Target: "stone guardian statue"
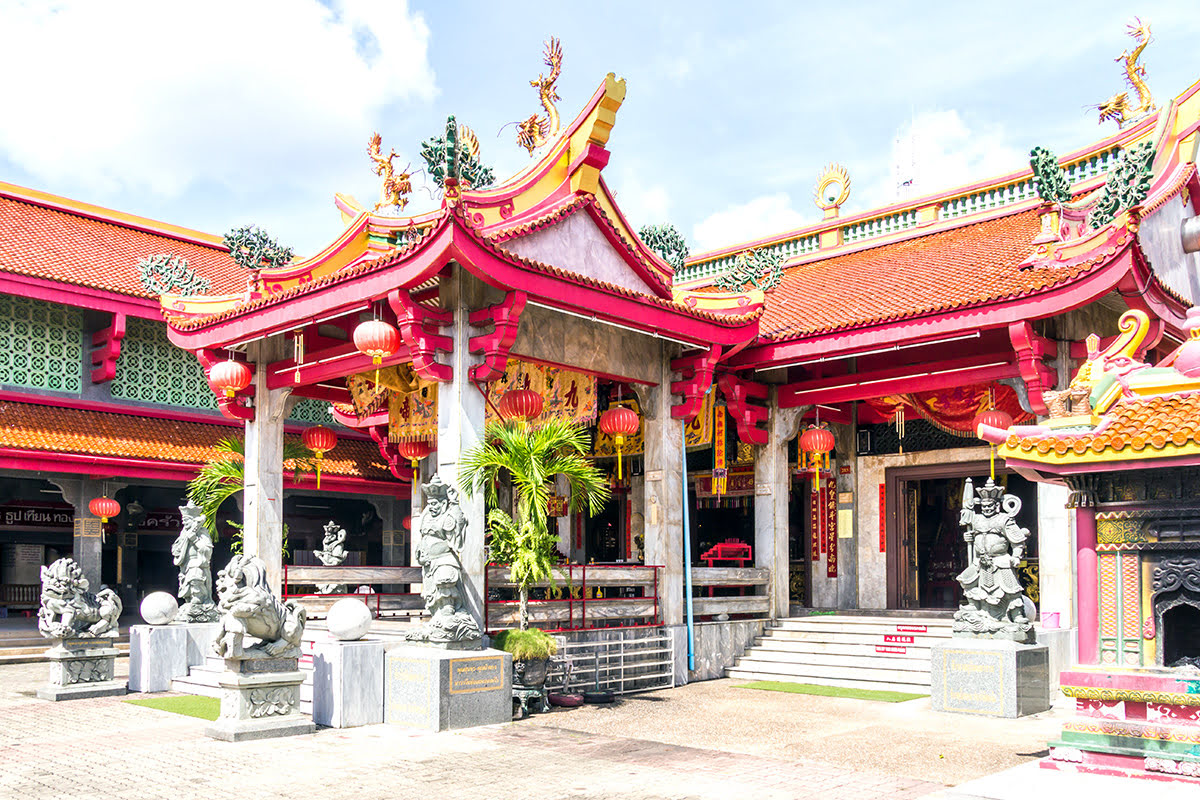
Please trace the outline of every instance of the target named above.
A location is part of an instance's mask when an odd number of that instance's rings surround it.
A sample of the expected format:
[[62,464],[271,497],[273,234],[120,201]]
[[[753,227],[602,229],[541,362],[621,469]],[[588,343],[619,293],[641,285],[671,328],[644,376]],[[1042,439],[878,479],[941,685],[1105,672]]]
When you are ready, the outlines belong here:
[[178,579],[180,608],[176,619],[181,622],[200,623],[216,622],[220,616],[212,597],[211,561],[213,552],[213,543],[206,529],[202,509],[190,501],[187,505],[181,506],[182,528],[171,549],[173,562],[179,569]]
[[408,634],[407,640],[448,649],[478,649],[482,647],[482,633],[478,623],[467,609],[461,556],[467,522],[461,508],[457,490],[443,482],[437,474],[423,487],[426,503],[419,519],[416,559],[422,568],[423,597],[430,619],[419,629]]
[[[322,545],[322,549],[312,551],[324,566],[341,566],[347,559],[348,553],[345,547],[345,541],[347,537],[347,531],[332,520],[325,524]],[[333,594],[344,593],[346,588],[344,584],[317,584],[318,594]]]
[[1017,524],[1016,517],[1021,508],[1021,499],[1005,492],[991,478],[976,492],[969,477],[965,484],[959,524],[966,527],[963,535],[967,545],[968,567],[956,577],[963,589],[963,603],[954,615],[953,632],[955,636],[1012,640],[1019,643],[1036,643],[1036,636],[1032,626],[1034,606],[1024,593],[1018,574],[1018,568],[1024,555],[1030,532]]

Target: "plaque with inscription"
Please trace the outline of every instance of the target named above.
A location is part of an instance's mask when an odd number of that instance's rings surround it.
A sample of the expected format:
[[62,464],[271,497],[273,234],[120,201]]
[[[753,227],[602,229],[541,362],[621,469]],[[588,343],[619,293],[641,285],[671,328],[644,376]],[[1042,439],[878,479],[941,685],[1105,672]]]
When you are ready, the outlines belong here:
[[502,659],[494,657],[456,659],[450,662],[449,693],[456,694],[476,692],[498,689],[503,686],[503,664]]
[[434,721],[433,714],[437,707],[436,663],[428,660],[391,657],[387,659],[385,699],[385,721],[415,727],[429,727]]
[[1004,698],[1007,691],[1002,652],[993,652],[946,649],[944,711],[994,715],[1004,715]]

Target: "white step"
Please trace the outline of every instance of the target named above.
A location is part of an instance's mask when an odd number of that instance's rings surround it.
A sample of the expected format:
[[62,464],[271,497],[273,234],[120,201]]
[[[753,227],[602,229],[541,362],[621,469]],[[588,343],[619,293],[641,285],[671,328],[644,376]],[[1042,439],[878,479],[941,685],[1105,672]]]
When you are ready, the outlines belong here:
[[896,683],[918,684],[928,686],[931,682],[930,671],[890,668],[885,666],[875,667],[848,667],[798,663],[765,661],[744,657],[729,669],[737,670],[741,669],[795,676],[793,680],[805,679],[798,682],[822,683],[824,679],[849,680],[879,680]]
[[884,681],[850,680],[827,679],[821,680],[804,679],[778,674],[731,668],[726,671],[727,677],[734,679],[752,681],[778,681],[874,690],[905,692],[915,694],[928,694],[928,687],[903,683],[895,683]]
[[929,659],[931,646],[937,642],[925,642],[912,645],[901,645],[877,643],[847,643],[834,641],[826,642],[784,639],[772,636],[757,638],[753,649],[781,653],[805,653],[856,656],[892,656]]
[[772,625],[772,630],[791,631],[813,631],[862,634],[896,634],[920,636],[947,637],[952,636],[952,627],[950,623],[939,620],[935,621],[905,622],[886,621],[867,618],[860,620],[842,617],[836,618],[782,618]]
[[862,668],[873,669],[888,669],[930,672],[930,662],[928,658],[913,658],[902,656],[886,656],[880,655],[860,656],[817,653],[819,654],[767,650],[757,647],[740,658],[739,664],[747,661],[801,664],[817,666]]
[[815,642],[875,645],[923,646],[927,648],[942,641],[947,641],[950,637],[931,636],[927,634],[912,634],[848,633],[836,631],[805,631],[773,629],[767,633],[771,638],[779,641],[800,642]]

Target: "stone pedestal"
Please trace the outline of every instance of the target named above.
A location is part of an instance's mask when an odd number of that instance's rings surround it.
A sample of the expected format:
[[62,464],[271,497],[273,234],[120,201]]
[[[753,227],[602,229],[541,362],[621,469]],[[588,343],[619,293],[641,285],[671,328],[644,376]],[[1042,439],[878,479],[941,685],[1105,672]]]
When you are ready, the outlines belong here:
[[304,678],[298,667],[298,657],[278,658],[252,657],[244,659],[225,659],[226,671],[217,679],[221,690],[220,715],[214,724],[206,728],[205,733],[210,737],[227,741],[241,741],[313,733],[316,727],[309,718],[299,712],[300,688]]
[[316,724],[329,727],[343,728],[382,723],[384,719],[384,643],[377,639],[342,641],[330,639],[313,641],[312,718]]
[[212,653],[212,645],[221,628],[221,622],[210,622],[206,623],[174,623],[169,627],[184,629],[187,639],[187,663],[189,667],[203,665]]
[[36,689],[36,695],[42,699],[54,701],[100,697],[126,694],[126,680],[114,680],[115,659],[119,653],[108,638],[60,640],[45,653],[50,663],[49,685]]
[[385,660],[384,689],[384,722],[434,731],[463,728],[512,721],[512,656],[500,650],[452,651],[420,647],[402,647],[388,651]]
[[188,633],[181,626],[165,625],[135,625],[130,627],[130,653],[128,686],[131,692],[162,692],[168,690],[172,679],[188,675]]
[[1043,645],[1028,645],[1002,640],[955,638],[948,642],[936,644],[931,649],[931,692],[933,710],[1013,718],[1041,712],[1050,709],[1049,648]]

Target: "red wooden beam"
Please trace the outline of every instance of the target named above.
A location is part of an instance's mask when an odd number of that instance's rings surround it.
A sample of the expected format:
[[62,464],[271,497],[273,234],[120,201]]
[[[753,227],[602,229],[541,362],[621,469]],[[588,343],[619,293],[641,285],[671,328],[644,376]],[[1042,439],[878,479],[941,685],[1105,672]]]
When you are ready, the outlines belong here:
[[122,311],[115,311],[108,327],[94,333],[91,340],[94,349],[91,355],[91,363],[94,368],[91,374],[92,384],[110,382],[115,376],[115,365],[121,349],[121,343],[126,333],[126,314]]
[[1026,320],[1012,323],[1008,327],[1010,340],[1016,354],[1021,377],[1026,385],[1031,410],[1040,415],[1047,415],[1049,411],[1043,398],[1043,392],[1056,389],[1056,369],[1051,365],[1047,365],[1042,360],[1046,358],[1054,359],[1057,354],[1057,346],[1055,342],[1035,333],[1030,322]]
[[[256,391],[253,381],[247,388],[236,393],[233,397],[229,397],[214,389],[214,394],[217,399],[218,410],[227,418],[240,421],[253,421],[255,417],[255,410],[251,403]],[[201,348],[196,351],[196,355],[202,366],[207,380],[212,367],[222,359],[217,351]],[[244,360],[230,354],[230,358],[238,360]],[[256,368],[255,364],[250,364],[252,371]]]
[[436,360],[437,351],[449,352],[453,350],[453,338],[438,333],[439,327],[452,324],[454,314],[447,310],[433,310],[416,302],[404,291],[396,289],[388,293],[388,303],[397,316],[397,323],[401,336],[410,354],[414,372],[425,379],[447,382],[453,379],[453,368],[441,363]]
[[[284,359],[267,365],[267,387],[273,389],[294,386],[304,386],[341,378],[354,374],[375,370],[371,357],[358,351],[354,344],[346,342],[312,353],[307,353],[299,369],[300,381],[296,381],[296,362],[294,358]],[[381,368],[411,361],[409,349],[402,345],[399,351],[382,360]]]
[[682,402],[671,406],[671,418],[687,420],[693,419],[703,406],[704,397],[711,388],[714,368],[721,355],[721,345],[713,344],[708,350],[694,355],[677,358],[671,361],[671,368],[682,375],[681,380],[671,382],[671,393],[682,395]]
[[768,438],[768,431],[758,426],[768,419],[768,407],[756,403],[767,401],[769,391],[766,385],[741,379],[732,374],[727,373],[719,376],[719,385],[727,403],[727,409],[736,422],[739,441],[756,445],[766,445]]
[[495,326],[492,332],[469,338],[469,352],[484,352],[484,363],[473,366],[470,370],[471,378],[476,381],[485,382],[497,379],[504,375],[508,354],[517,336],[521,314],[527,302],[527,293],[516,290],[507,293],[503,301],[496,305],[474,311],[469,316],[469,325],[481,327],[490,323]]
[[778,394],[779,408],[790,408],[810,404],[833,404],[899,394],[942,389],[973,383],[986,382],[1015,377],[1020,374],[1011,354],[986,354],[977,356],[931,363],[812,380],[780,387]]

